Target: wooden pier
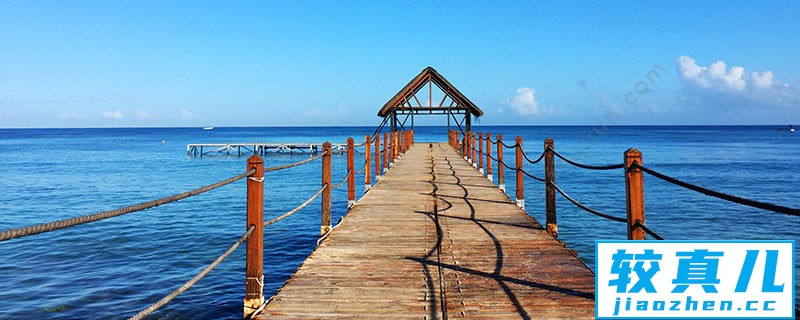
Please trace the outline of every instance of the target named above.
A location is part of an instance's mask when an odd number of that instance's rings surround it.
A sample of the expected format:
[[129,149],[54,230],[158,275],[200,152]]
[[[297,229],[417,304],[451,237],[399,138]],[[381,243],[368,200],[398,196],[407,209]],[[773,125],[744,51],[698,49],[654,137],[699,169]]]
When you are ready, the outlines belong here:
[[556,239],[446,143],[415,143],[347,214],[342,221],[307,259],[297,271],[269,301],[257,318],[264,319],[395,318],[437,319],[460,318],[503,319],[510,318],[592,318],[594,314],[594,274],[573,252]]
[[[238,156],[255,154],[260,155],[264,155],[268,153],[303,153],[316,154],[322,149],[322,143],[252,143],[212,143],[188,144],[186,150],[188,156],[227,155],[233,154]],[[346,144],[332,144],[332,153],[341,153],[345,151]]]

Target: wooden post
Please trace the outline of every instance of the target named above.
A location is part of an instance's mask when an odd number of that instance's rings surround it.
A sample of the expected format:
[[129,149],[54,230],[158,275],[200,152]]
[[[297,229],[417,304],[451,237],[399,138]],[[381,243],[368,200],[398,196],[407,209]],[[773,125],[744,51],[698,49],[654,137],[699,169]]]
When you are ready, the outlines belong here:
[[384,136],[383,152],[382,163],[383,171],[384,175],[387,172],[388,168],[388,152],[387,150],[390,143],[388,139],[388,134],[384,131],[383,138]]
[[497,156],[498,162],[497,166],[498,174],[498,188],[505,192],[504,171],[505,168],[503,164],[503,149],[502,134],[497,134]]
[[472,131],[471,138],[471,152],[472,158],[471,156],[472,163],[474,168],[477,168],[477,158],[476,160],[477,152],[476,143],[477,139],[476,138],[476,134]]
[[483,133],[479,133],[478,146],[479,150],[478,155],[478,169],[481,174],[485,173],[484,172],[484,157],[483,152],[484,146],[483,148],[484,143],[483,138]]
[[390,135],[390,147],[389,154],[390,152],[389,161],[389,166],[391,167],[393,163],[395,158],[396,146],[396,132],[391,132]]
[[556,203],[554,183],[555,183],[554,155],[552,151],[554,147],[554,141],[550,138],[544,139],[544,160],[545,164],[546,198],[546,230],[554,237],[558,237],[558,231],[556,209]]
[[381,172],[381,163],[380,148],[381,144],[380,135],[376,133],[375,138],[375,163],[374,168],[375,180],[376,184],[377,182],[380,178]]
[[524,179],[522,171],[523,167],[522,159],[523,161],[522,150],[522,138],[519,136],[517,136],[515,141],[516,159],[516,202],[518,206],[524,209],[525,208],[524,191]]
[[331,145],[328,141],[323,144],[322,169],[322,184],[325,188],[321,195],[321,201],[322,205],[321,212],[321,235],[324,235],[331,230],[331,193],[332,189],[331,178]]
[[467,133],[466,133],[463,135],[465,136],[460,138],[460,153],[462,157],[464,157],[465,161],[467,159],[466,152],[466,141]]
[[492,166],[492,162],[490,157],[491,155],[492,147],[491,138],[491,134],[487,132],[486,135],[486,152],[487,156],[486,161],[486,174],[491,183],[492,181],[493,183]]
[[254,227],[254,231],[247,240],[246,249],[246,273],[244,305],[244,313],[245,317],[249,316],[264,303],[263,286],[263,208],[264,190],[263,186],[264,176],[264,164],[263,159],[258,156],[254,155],[248,159],[247,170],[256,169],[255,173],[247,179],[247,228]]
[[398,147],[397,158],[403,153],[403,135],[404,131],[398,131],[397,134],[397,143]]
[[351,137],[347,139],[347,174],[348,196],[348,208],[352,207],[355,203],[355,172],[356,170],[354,162],[354,139]]
[[624,153],[626,193],[626,200],[628,235],[629,240],[646,240],[646,232],[636,224],[637,220],[640,224],[645,224],[644,198],[643,183],[643,174],[640,169],[630,167],[635,162],[642,165],[642,153],[634,148],[630,148]]
[[365,193],[370,189],[371,185],[371,174],[370,170],[371,164],[371,136],[367,135],[364,142],[365,148],[365,153],[364,176],[365,181],[364,190]]

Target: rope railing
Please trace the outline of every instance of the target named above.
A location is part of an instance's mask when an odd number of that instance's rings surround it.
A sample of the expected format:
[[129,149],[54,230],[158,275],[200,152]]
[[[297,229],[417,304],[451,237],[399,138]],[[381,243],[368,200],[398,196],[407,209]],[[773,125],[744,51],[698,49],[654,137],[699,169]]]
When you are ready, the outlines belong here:
[[[800,216],[800,209],[740,197],[701,187],[666,175],[641,165],[641,152],[633,148],[626,150],[623,163],[607,165],[588,165],[571,160],[555,150],[553,140],[548,138],[544,142],[544,152],[534,161],[522,150],[522,138],[517,136],[513,145],[504,143],[501,135],[496,135],[497,139],[493,140],[490,133],[485,134],[467,131],[462,139],[458,132],[450,130],[449,139],[450,143],[469,163],[493,182],[491,175],[491,160],[497,163],[498,188],[505,191],[504,169],[512,170],[516,175],[516,204],[525,209],[524,190],[524,176],[545,183],[547,229],[553,236],[557,236],[556,211],[554,194],[558,192],[566,199],[583,210],[607,219],[628,224],[628,239],[643,240],[647,235],[660,240],[665,238],[646,226],[644,215],[644,197],[642,172],[646,173],[673,184],[710,196],[736,203],[787,215]],[[626,188],[626,218],[612,216],[590,208],[576,200],[555,184],[555,176],[554,157],[558,157],[569,164],[580,168],[592,170],[607,170],[624,169]],[[535,164],[544,161],[545,178],[538,177],[523,169],[523,163]],[[503,159],[503,147],[514,148],[516,155],[516,166],[508,165]],[[497,145],[497,155],[493,157],[490,146]],[[484,168],[488,168],[488,173],[483,172]],[[484,153],[484,142],[486,146]]]
[[629,167],[638,169],[653,176],[665,181],[693,191],[701,193],[705,195],[744,205],[787,215],[800,216],[800,209],[783,206],[770,203],[753,200],[732,195],[716,191],[695,185],[666,175],[643,166],[635,162]]
[[[348,186],[349,200],[353,198],[354,176],[363,172],[369,167],[371,159],[370,145],[374,139],[376,143],[376,164],[381,154],[378,149],[379,129],[371,136],[365,137],[364,143],[354,144],[352,138],[348,138],[348,170],[342,181],[335,185],[330,184],[331,153],[331,143],[323,143],[323,151],[319,154],[297,162],[264,168],[263,161],[257,154],[248,159],[247,172],[199,188],[158,199],[103,212],[0,232],[0,241],[8,240],[71,227],[143,210],[191,197],[232,183],[247,177],[248,211],[248,230],[221,255],[192,278],[163,298],[139,312],[129,319],[142,319],[163,306],[187,290],[208,274],[215,268],[243,243],[247,241],[247,260],[245,300],[245,312],[257,310],[264,305],[263,292],[263,265],[263,232],[265,227],[276,223],[300,211],[322,194],[322,210],[323,222],[321,230],[322,234],[326,234],[326,228],[330,231],[330,216],[331,190],[342,186],[346,181],[351,180]],[[263,221],[263,195],[264,173],[282,170],[300,166],[322,158],[323,186],[305,201],[293,209],[268,221]],[[391,142],[384,132],[384,161],[391,164],[413,144],[413,130],[398,132],[391,132]],[[366,146],[364,165],[357,172],[353,166],[354,147]],[[256,259],[256,263],[250,263],[251,259]]]
[[591,208],[579,202],[570,196],[565,192],[557,185],[554,183],[550,183],[551,186],[566,199],[572,203],[579,208],[590,213],[600,217],[614,221],[621,222],[627,222],[627,218],[622,218],[606,214],[599,211]]
[[501,142],[502,145],[507,148],[515,148],[519,145],[518,144],[508,145],[504,143]]
[[[242,244],[255,230],[255,226],[251,225],[238,241],[233,244],[229,249],[199,273],[177,289],[150,306],[128,319],[131,320],[137,320],[142,319],[148,315],[162,307],[191,287],[204,277],[224,260]],[[267,227],[284,219],[303,209],[320,195],[326,188],[327,188],[327,184],[305,201],[293,209],[277,217],[263,223],[263,227]]]
[[530,160],[530,159],[524,151],[523,150],[522,154],[525,160],[531,164],[536,164],[542,160],[544,159],[546,153],[544,152],[541,153],[539,157],[535,160]]
[[343,179],[338,183],[334,185],[333,185],[331,189],[337,189],[343,186],[346,181],[348,180],[351,170],[348,170]]
[[574,166],[585,169],[594,170],[611,170],[624,168],[624,163],[609,165],[588,165],[579,163],[571,160],[562,155],[552,148],[548,149],[556,156],[562,160]]
[[0,233],[0,241],[23,237],[67,228],[79,225],[93,222],[148,209],[187,198],[210,191],[242,179],[251,175],[256,171],[249,169],[248,171],[230,178],[214,183],[195,189],[154,200],[140,203],[112,210],[46,223],[15,229],[10,229]]
[[320,153],[307,159],[293,163],[265,168],[264,170],[265,172],[276,171],[282,170],[299,166],[310,162],[318,159],[324,156],[328,153],[330,153],[330,150],[327,150]]
[[273,224],[278,222],[290,216],[303,209],[320,195],[328,186],[324,185],[309,198],[305,201],[293,209],[279,216],[265,222],[264,222],[263,226],[266,227]]
[[643,223],[640,221],[636,221],[633,225],[644,230],[647,234],[651,236],[657,240],[666,240],[666,239],[657,233],[652,230]]
[[531,178],[540,182],[545,182],[547,181],[543,178],[538,177],[531,174],[522,169],[520,169],[521,173]]
[[137,313],[137,314],[127,319],[129,320],[140,320],[162,307],[187,290],[208,274],[240,246],[244,241],[250,237],[255,230],[255,226],[251,225],[244,234],[221,255],[205,268],[189,280],[169,294],[165,296],[155,303]]

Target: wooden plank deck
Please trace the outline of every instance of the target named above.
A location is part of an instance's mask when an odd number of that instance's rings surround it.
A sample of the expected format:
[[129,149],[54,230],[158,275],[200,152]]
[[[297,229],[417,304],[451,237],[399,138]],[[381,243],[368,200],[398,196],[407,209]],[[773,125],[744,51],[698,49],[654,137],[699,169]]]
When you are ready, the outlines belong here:
[[531,217],[523,211],[501,191],[459,156],[445,143],[416,143],[366,195],[350,211],[339,226],[308,258],[265,307],[258,319],[398,318],[431,319],[464,318],[499,319],[594,318],[594,274],[560,242],[554,239]]

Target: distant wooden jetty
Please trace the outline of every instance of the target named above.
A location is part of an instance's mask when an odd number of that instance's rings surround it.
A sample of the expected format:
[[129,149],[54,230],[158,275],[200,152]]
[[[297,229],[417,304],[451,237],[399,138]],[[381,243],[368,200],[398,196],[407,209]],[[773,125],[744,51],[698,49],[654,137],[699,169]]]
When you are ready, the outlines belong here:
[[[321,149],[323,143],[259,143],[254,142],[250,143],[211,143],[187,144],[187,156],[197,156],[199,157],[211,155],[229,155],[234,154],[238,156],[257,154],[262,156],[268,153],[302,153],[317,154]],[[346,144],[332,144],[332,153],[339,153],[343,152],[345,148]]]

